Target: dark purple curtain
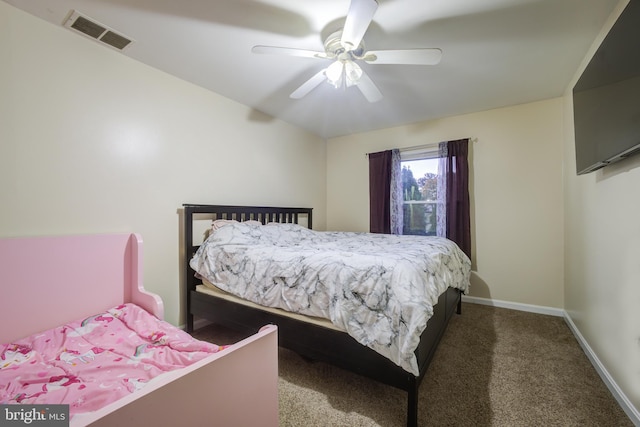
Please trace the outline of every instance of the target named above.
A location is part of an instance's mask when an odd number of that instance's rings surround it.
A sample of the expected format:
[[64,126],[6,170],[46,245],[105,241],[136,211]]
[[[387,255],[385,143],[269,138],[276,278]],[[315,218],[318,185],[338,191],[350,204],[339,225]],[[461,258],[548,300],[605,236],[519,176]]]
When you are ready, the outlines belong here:
[[375,233],[391,233],[390,206],[390,195],[392,163],[392,150],[385,151],[369,154],[369,187],[370,209],[370,232]]
[[446,181],[446,237],[454,242],[471,258],[470,209],[469,190],[468,184],[469,180],[468,154],[468,139],[447,142],[447,156],[444,163],[446,169],[442,172]]

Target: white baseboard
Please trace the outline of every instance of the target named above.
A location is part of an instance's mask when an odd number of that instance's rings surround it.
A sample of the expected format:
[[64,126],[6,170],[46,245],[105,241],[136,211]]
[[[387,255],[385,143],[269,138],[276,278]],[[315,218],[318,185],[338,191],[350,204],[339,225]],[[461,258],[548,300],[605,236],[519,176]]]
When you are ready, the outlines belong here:
[[629,400],[618,386],[577,328],[566,311],[562,309],[501,301],[462,295],[462,301],[465,302],[491,306],[554,316],[563,317],[565,321],[581,347],[605,384],[618,403],[636,427],[640,427],[640,413]]
[[562,309],[526,304],[509,302],[505,301],[482,298],[463,295],[462,297],[462,301],[472,303],[516,310],[560,317],[564,317],[566,312]]
[[570,329],[576,338],[578,342],[605,384],[625,412],[629,417],[636,427],[640,426],[640,413],[629,400],[625,394],[620,389],[617,384],[610,375],[602,363],[582,335],[566,311],[565,310],[564,318]]

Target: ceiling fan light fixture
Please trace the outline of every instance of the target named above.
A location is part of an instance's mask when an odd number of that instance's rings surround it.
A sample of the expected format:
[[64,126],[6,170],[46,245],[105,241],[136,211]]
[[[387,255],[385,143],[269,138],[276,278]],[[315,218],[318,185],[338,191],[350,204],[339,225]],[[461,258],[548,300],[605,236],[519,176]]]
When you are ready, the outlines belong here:
[[344,73],[345,65],[343,61],[337,60],[330,65],[325,71],[325,75],[329,83],[333,85],[336,88],[340,87],[342,82]]
[[344,66],[347,85],[350,86],[358,82],[362,76],[363,72],[359,65],[352,61],[346,61]]

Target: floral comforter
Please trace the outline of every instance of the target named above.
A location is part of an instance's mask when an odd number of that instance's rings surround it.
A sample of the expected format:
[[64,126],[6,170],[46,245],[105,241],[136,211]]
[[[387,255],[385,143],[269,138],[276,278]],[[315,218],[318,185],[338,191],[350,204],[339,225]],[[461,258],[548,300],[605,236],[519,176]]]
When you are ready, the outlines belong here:
[[125,304],[96,315],[5,345],[0,345],[0,404],[24,403],[29,404],[69,404],[70,416],[96,410],[143,387],[151,380],[160,374],[187,366],[221,349],[218,345],[196,340],[181,330],[156,318],[138,306],[131,304]]
[[261,305],[328,319],[362,344],[373,349],[414,375],[419,374],[414,352],[440,295],[450,286],[468,292],[471,260],[451,241],[440,237],[406,236],[342,232],[318,232],[293,224],[230,223],[213,231],[191,260],[190,265],[197,273],[221,289]]

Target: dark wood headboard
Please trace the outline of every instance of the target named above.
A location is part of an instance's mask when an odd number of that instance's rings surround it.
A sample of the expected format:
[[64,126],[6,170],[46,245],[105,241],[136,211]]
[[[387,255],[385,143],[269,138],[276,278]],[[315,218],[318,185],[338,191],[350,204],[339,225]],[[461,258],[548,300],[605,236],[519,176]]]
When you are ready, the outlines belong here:
[[203,214],[212,220],[221,219],[242,221],[255,220],[265,224],[270,222],[291,223],[298,224],[300,219],[306,219],[307,227],[312,228],[312,208],[278,207],[250,206],[212,205],[189,204],[183,204],[184,212],[184,242],[185,256],[184,269],[186,284],[186,314],[190,313],[189,300],[188,294],[200,283],[188,263],[199,247],[198,243],[194,244],[193,231],[194,215]]

